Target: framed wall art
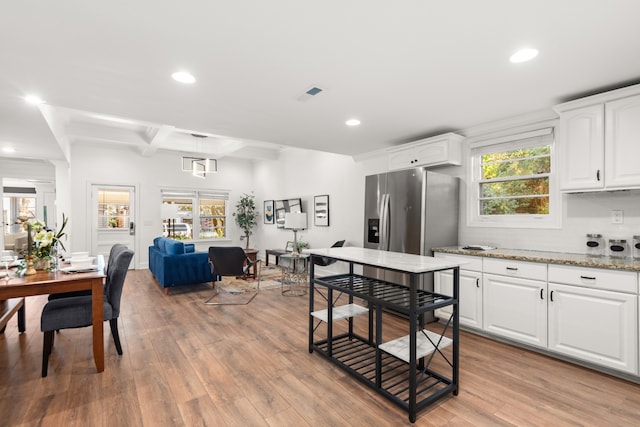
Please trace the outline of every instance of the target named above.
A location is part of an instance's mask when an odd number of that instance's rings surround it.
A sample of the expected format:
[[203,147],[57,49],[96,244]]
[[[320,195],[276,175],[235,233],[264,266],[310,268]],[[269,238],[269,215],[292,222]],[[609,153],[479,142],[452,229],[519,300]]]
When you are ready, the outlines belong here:
[[267,224],[274,224],[275,220],[274,209],[274,201],[272,200],[265,200],[264,203],[264,223]]
[[314,226],[329,226],[329,195],[320,195],[314,197]]

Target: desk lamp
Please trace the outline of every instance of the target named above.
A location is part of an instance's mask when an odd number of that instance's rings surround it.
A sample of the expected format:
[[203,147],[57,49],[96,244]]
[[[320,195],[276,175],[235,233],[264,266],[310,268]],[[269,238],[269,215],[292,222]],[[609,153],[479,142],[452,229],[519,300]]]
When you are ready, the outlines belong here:
[[307,228],[307,217],[306,213],[300,212],[292,212],[290,213],[286,213],[285,216],[284,228],[293,230],[294,234],[294,249],[292,253],[293,256],[298,256],[299,254],[297,242],[297,231]]

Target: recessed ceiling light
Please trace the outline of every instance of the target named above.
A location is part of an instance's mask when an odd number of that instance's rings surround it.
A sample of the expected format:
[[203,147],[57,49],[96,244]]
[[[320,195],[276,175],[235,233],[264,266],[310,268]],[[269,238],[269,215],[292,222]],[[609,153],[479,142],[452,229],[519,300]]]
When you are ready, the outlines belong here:
[[357,126],[361,124],[360,120],[356,119],[350,119],[345,122],[347,126]]
[[3,152],[8,153],[15,153],[16,151],[16,149],[11,147],[3,147],[2,150]]
[[519,63],[528,61],[534,58],[538,55],[538,50],[533,48],[523,48],[514,53],[510,58],[510,62],[515,63]]
[[185,71],[179,71],[172,74],[172,78],[177,81],[181,83],[188,84],[192,84],[196,81],[195,77],[191,74]]
[[43,104],[45,101],[43,99],[36,95],[28,95],[24,97],[25,101],[31,104],[36,105]]

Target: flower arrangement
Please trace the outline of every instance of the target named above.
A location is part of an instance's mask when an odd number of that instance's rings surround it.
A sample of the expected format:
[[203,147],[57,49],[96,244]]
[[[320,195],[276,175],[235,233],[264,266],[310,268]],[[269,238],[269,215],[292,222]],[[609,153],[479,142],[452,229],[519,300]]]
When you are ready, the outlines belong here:
[[24,227],[28,232],[28,238],[27,255],[31,255],[34,260],[43,260],[50,261],[52,258],[52,253],[56,247],[66,250],[61,240],[65,235],[65,229],[69,218],[62,214],[63,220],[60,228],[55,234],[52,230],[47,230],[45,225],[39,220],[35,218],[24,223]]

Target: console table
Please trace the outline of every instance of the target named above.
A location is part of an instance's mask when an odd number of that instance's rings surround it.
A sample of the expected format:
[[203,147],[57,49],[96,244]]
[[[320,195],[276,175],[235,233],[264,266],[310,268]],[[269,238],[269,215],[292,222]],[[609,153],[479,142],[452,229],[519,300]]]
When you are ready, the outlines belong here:
[[[408,412],[410,422],[415,422],[417,411],[450,394],[458,395],[459,327],[458,318],[459,284],[459,262],[430,257],[353,247],[343,248],[311,249],[309,306],[309,351],[318,353]],[[453,283],[452,297],[417,288],[421,274],[452,269]],[[383,309],[390,309],[408,317],[407,334],[383,342]],[[354,273],[356,266],[370,266],[385,270],[407,273],[409,277],[409,287]],[[314,278],[314,259],[323,257],[349,263],[349,273]],[[451,315],[444,324],[432,324],[425,329],[425,314],[436,309],[451,306]],[[353,317],[368,313],[368,322],[358,323],[359,329],[366,328],[366,334],[357,333]],[[344,332],[334,334],[334,322],[348,321],[348,327],[340,327]],[[338,305],[341,296],[348,296],[348,304]],[[354,297],[365,302],[364,306],[354,303]],[[320,296],[316,308],[315,295]]]
[[275,249],[266,249],[265,252],[265,265],[268,266],[269,264],[269,255],[274,255],[275,257],[275,265],[277,266],[279,262],[279,257],[288,253],[287,251]]

